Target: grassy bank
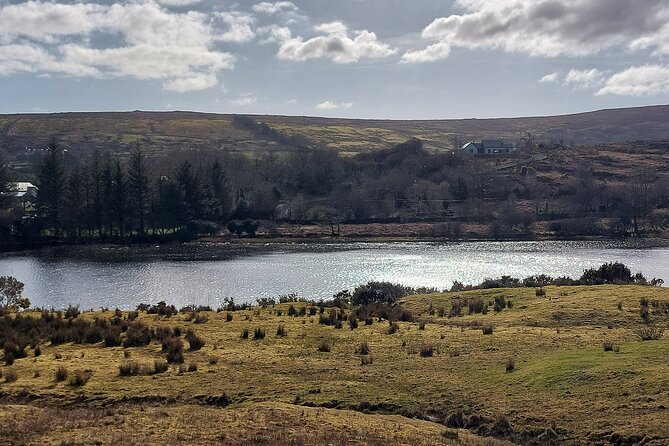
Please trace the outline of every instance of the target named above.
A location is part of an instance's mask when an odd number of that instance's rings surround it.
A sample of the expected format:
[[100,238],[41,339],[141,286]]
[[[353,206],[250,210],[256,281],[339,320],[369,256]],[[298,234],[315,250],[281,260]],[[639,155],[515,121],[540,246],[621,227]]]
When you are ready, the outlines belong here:
[[[40,342],[37,355],[29,347],[27,356],[2,367],[2,437],[12,444],[254,444],[494,444],[503,440],[519,444],[666,444],[669,440],[668,412],[669,400],[669,339],[641,341],[642,330],[668,326],[669,291],[657,287],[607,286],[544,287],[544,297],[533,288],[481,290],[405,297],[401,305],[413,315],[413,321],[391,323],[374,317],[362,318],[354,328],[349,312],[330,320],[331,308],[310,310],[312,305],[302,302],[227,312],[181,313],[167,317],[141,312],[136,320],[149,327],[179,327],[184,344],[184,361],[157,372],[154,365],[167,357],[158,341],[141,347],[105,346],[103,342],[87,344]],[[192,352],[183,334],[190,328],[206,343]],[[113,312],[82,313],[77,319],[115,319]],[[122,377],[120,367],[136,362],[137,372]],[[641,319],[640,300],[648,300],[648,322]],[[487,313],[474,313],[479,301],[489,305]],[[83,385],[75,379],[77,371],[90,377]],[[67,377],[58,381],[57,370],[65,370]],[[119,324],[127,323],[128,313],[122,313]]]

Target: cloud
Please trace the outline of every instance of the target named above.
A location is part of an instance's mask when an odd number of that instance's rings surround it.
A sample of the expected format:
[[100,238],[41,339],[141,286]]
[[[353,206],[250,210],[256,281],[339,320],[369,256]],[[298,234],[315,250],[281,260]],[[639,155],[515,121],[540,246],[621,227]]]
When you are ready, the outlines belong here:
[[284,60],[299,61],[305,61],[311,59],[329,59],[337,63],[343,64],[356,62],[362,59],[369,59],[384,58],[396,53],[397,49],[391,48],[388,44],[378,41],[376,34],[365,30],[352,32],[354,37],[350,37],[348,28],[340,22],[333,22],[316,26],[314,30],[325,34],[305,40],[301,37],[291,37],[283,41],[280,46],[277,57]]
[[557,83],[559,79],[559,74],[558,72],[554,72],[544,75],[539,81],[539,83]]
[[251,8],[255,12],[269,14],[275,14],[287,11],[297,11],[298,7],[293,3],[289,1],[281,1],[277,2],[262,2],[255,5]]
[[297,104],[298,102],[298,100],[296,99],[289,99],[287,102],[286,100],[286,104],[291,105]]
[[545,0],[528,1],[507,0],[457,0],[466,13],[439,18],[430,23],[422,32],[423,39],[434,43],[423,50],[411,50],[404,53],[403,61],[409,63],[428,62],[448,57],[451,48],[458,47],[473,49],[501,49],[508,52],[516,52],[545,57],[568,56],[585,56],[618,46],[628,46],[631,50],[652,49],[658,54],[669,55],[669,5],[666,0]]
[[[216,42],[223,41],[241,42],[253,38],[248,15],[233,13],[220,13],[213,18],[198,11],[173,12],[152,0],[106,5],[87,3],[60,4],[51,2],[31,0],[23,3],[0,5],[0,75],[9,75],[22,72],[101,78],[131,78],[162,81],[164,89],[181,92],[205,89],[217,85],[219,71],[234,69],[235,56],[217,48]],[[94,35],[108,36],[113,44],[98,48],[91,43]],[[186,5],[183,1],[168,0],[169,5]]]
[[604,72],[594,68],[587,70],[581,70],[573,69],[568,72],[563,81],[563,86],[570,86],[575,89],[587,89],[599,86],[604,82]]
[[247,106],[255,104],[258,100],[254,93],[246,93],[239,95],[239,97],[231,102],[233,105],[242,106]]
[[324,110],[349,109],[353,107],[354,104],[351,102],[340,103],[336,103],[331,101],[326,101],[324,102],[316,105],[315,109]]
[[643,65],[645,66],[632,67],[613,75],[607,80],[604,85],[596,94],[599,95],[605,95],[609,94],[627,96],[641,96],[661,94],[669,94],[669,66],[653,65]]
[[227,31],[217,36],[217,40],[228,42],[234,42],[238,43],[247,42],[255,38],[255,33],[252,27],[254,20],[252,17],[244,13],[234,12],[219,12],[215,14],[219,18],[229,27]]

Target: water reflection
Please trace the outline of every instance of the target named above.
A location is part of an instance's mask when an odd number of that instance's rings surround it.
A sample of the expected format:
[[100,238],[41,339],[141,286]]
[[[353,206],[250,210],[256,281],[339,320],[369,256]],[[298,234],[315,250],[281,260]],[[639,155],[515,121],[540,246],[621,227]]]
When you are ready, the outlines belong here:
[[311,252],[276,252],[222,261],[164,261],[113,263],[79,261],[71,259],[58,260],[29,257],[0,258],[0,275],[13,275],[26,284],[25,294],[34,305],[58,308],[77,303],[83,308],[117,307],[134,308],[138,302],[156,302],[162,300],[181,306],[192,303],[219,306],[225,297],[230,296],[241,302],[293,292],[308,298],[327,298],[336,292],[370,280],[386,280],[413,286],[448,288],[456,280],[466,283],[478,283],[484,278],[505,275],[520,277],[543,273],[555,276],[579,276],[585,268],[594,267],[608,261],[623,261],[634,271],[643,271],[646,276],[669,279],[669,249],[626,248],[618,244],[607,242],[527,242],[509,243],[480,242],[452,244],[406,243],[362,243],[329,250],[314,244]]

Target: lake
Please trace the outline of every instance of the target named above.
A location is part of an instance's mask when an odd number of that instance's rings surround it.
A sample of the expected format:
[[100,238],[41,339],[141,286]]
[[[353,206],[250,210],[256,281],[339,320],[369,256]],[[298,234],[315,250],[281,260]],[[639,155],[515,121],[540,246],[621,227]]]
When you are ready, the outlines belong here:
[[549,275],[579,277],[584,269],[598,266],[605,262],[620,261],[626,264],[635,272],[642,271],[647,278],[655,277],[669,279],[669,248],[636,247],[614,242],[582,242],[542,241],[538,242],[394,243],[351,243],[332,245],[308,244],[299,249],[282,249],[281,244],[264,253],[238,256],[228,260],[103,262],[18,255],[0,257],[0,275],[12,275],[26,284],[24,294],[34,306],[62,308],[71,304],[86,309],[97,309],[101,307],[132,309],[140,302],[155,303],[162,300],[180,307],[190,304],[220,306],[225,297],[234,297],[236,302],[251,302],[260,297],[275,297],[292,292],[307,298],[326,298],[343,289],[352,290],[355,286],[371,280],[390,281],[416,287],[422,286],[446,289],[456,280],[466,283],[480,283],[483,279],[508,275],[520,277],[544,273]]

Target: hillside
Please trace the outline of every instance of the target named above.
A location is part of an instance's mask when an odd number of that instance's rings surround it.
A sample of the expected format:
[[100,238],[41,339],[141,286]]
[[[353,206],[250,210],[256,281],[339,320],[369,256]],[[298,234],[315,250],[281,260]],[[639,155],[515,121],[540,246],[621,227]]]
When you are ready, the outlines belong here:
[[[262,122],[283,136],[294,137],[313,147],[333,148],[346,153],[356,153],[385,148],[413,137],[422,138],[427,148],[435,150],[451,149],[465,140],[502,137],[518,141],[524,133],[532,133],[535,142],[577,144],[605,143],[640,140],[659,140],[669,138],[669,105],[598,111],[560,116],[495,119],[475,119],[408,121],[340,119],[309,117],[268,116],[252,116],[258,122]],[[82,150],[125,151],[130,143],[139,142],[151,151],[190,149],[213,150],[224,148],[234,151],[291,150],[289,144],[234,122],[234,115],[187,112],[135,112],[109,112],[0,115],[0,147],[10,153],[44,145],[54,137],[69,147]]]
[[[0,407],[1,433],[12,444],[215,444],[336,444],[383,445],[418,444],[502,445],[509,443],[532,445],[666,445],[669,434],[667,422],[669,340],[661,334],[668,322],[669,295],[667,289],[636,285],[604,286],[547,286],[543,297],[532,288],[478,290],[407,296],[391,317],[407,321],[390,324],[368,307],[357,314],[306,302],[286,303],[239,310],[170,313],[86,312],[68,322],[54,314],[26,313],[24,319],[6,315],[1,321],[35,337],[11,365],[0,365],[2,374]],[[184,365],[165,363],[166,352],[178,352],[183,347]],[[194,330],[199,343],[192,342],[187,330]],[[648,333],[659,340],[641,340]],[[645,301],[647,323],[642,319]]]

